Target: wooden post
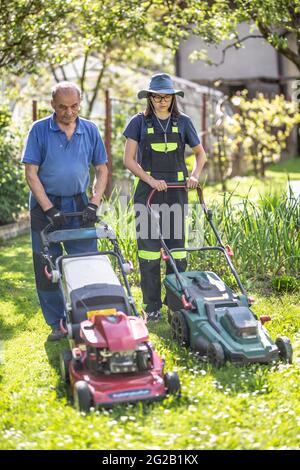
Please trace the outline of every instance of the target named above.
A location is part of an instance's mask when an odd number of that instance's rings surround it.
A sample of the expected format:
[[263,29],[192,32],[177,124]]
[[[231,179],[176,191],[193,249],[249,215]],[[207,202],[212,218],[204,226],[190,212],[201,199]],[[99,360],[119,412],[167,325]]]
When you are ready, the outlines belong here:
[[204,148],[206,147],[206,140],[207,122],[207,118],[206,120],[207,114],[206,110],[207,104],[207,96],[208,95],[204,94],[202,96],[202,133],[203,131],[202,138],[202,142],[201,142]]
[[33,100],[32,103],[32,118],[33,122],[37,120],[38,118],[37,101],[38,100]]
[[105,122],[105,144],[108,160],[107,166],[108,168],[108,179],[107,186],[105,191],[105,195],[108,199],[111,195],[112,191],[112,158],[111,145],[112,123],[112,108],[109,90],[105,90],[105,115],[106,113]]

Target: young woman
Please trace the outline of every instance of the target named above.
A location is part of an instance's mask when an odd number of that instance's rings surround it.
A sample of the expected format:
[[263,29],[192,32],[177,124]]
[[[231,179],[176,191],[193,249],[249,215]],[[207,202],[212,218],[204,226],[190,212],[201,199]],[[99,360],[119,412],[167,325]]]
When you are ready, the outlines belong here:
[[[147,313],[148,320],[160,321],[162,304],[161,297],[160,256],[161,245],[158,238],[153,236],[155,230],[151,230],[150,217],[140,218],[141,212],[140,208],[145,206],[148,196],[152,189],[157,189],[152,203],[174,208],[174,211],[169,211],[169,223],[164,238],[169,248],[179,248],[184,247],[184,210],[188,202],[186,189],[173,189],[166,191],[168,182],[187,181],[187,188],[196,188],[198,183],[201,172],[206,160],[206,155],[191,119],[177,109],[176,95],[184,96],[183,91],[174,89],[171,77],[167,74],[161,73],[152,77],[148,88],[138,92],[138,99],[147,98],[146,110],[132,117],[124,132],[126,139],[124,159],[124,164],[136,177],[137,184],[134,197],[137,225],[138,256],[140,267],[144,307]],[[192,171],[189,176],[185,162],[185,147],[186,143],[191,147],[195,156],[195,163]],[[178,269],[183,272],[186,268],[186,252],[174,252]],[[164,225],[161,209],[160,214],[160,225]],[[145,224],[149,225],[145,233]],[[167,265],[167,273],[171,272]]]

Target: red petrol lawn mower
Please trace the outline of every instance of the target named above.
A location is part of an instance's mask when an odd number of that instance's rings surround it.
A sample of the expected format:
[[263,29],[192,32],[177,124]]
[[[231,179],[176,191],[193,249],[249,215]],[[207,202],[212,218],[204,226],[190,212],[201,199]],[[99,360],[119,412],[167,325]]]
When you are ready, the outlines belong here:
[[[127,275],[132,268],[131,263],[125,262],[114,232],[108,225],[101,222],[100,226],[53,231],[51,223],[42,231],[43,254],[46,260],[45,275],[54,283],[58,283],[64,299],[66,317],[65,324],[61,326],[67,334],[71,348],[61,354],[60,365],[62,378],[69,388],[77,410],[87,412],[92,408],[103,406],[110,407],[114,404],[144,400],[154,400],[164,398],[167,393],[180,395],[180,381],[176,372],[164,373],[164,361],[153,348],[150,342],[146,324],[137,311],[128,281]],[[61,256],[53,263],[49,251],[50,244],[73,240],[87,240],[90,239],[107,239],[112,245],[112,250]],[[115,258],[122,274],[123,286],[109,260]],[[68,217],[80,217],[82,212],[64,214]]]
[[[170,324],[173,338],[180,344],[187,346],[199,353],[200,357],[218,367],[222,366],[226,361],[240,364],[259,363],[269,363],[280,360],[291,363],[293,355],[291,341],[285,336],[279,336],[274,342],[263,325],[272,318],[264,315],[258,319],[251,309],[251,301],[235,269],[231,260],[233,253],[229,245],[225,246],[212,220],[212,211],[206,207],[203,196],[202,188],[197,188],[199,200],[209,225],[213,231],[217,242],[216,246],[207,246],[169,249],[165,242],[158,222],[157,229],[162,248],[162,258],[169,263],[174,273],[166,275],[164,282],[166,291],[168,310],[168,320]],[[236,293],[222,281],[218,275],[211,271],[193,271],[179,272],[173,254],[179,251],[192,252],[219,252],[223,254],[226,262],[239,287],[240,293]],[[148,213],[155,215],[151,204],[155,190],[151,190],[147,202]],[[186,188],[186,183],[168,183],[168,191],[177,188]],[[160,220],[156,211],[155,220]]]

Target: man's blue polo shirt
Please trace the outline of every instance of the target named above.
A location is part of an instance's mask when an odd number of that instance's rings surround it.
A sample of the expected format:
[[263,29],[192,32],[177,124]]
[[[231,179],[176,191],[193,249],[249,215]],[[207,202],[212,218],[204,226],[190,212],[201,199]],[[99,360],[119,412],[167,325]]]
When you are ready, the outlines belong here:
[[77,122],[76,129],[70,141],[67,138],[66,134],[59,127],[56,122],[55,114],[35,122],[32,126],[26,142],[22,157],[22,162],[32,164],[39,166],[38,175],[42,183],[46,193],[58,196],[72,196],[76,194],[85,192],[89,184],[90,179],[89,170],[91,164],[95,166],[107,163],[107,157],[105,148],[98,129],[94,123],[85,119],[78,117]]

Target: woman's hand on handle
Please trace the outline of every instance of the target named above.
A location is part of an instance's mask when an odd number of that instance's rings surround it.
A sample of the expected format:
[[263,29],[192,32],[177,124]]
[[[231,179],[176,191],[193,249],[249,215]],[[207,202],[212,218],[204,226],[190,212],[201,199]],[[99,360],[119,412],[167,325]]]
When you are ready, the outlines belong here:
[[189,189],[195,189],[197,188],[199,184],[199,180],[198,178],[194,176],[190,176],[187,180],[186,187]]
[[201,175],[203,167],[207,159],[203,146],[199,143],[198,145],[192,148],[193,152],[195,156],[195,160],[191,174],[187,181],[187,188],[190,189],[195,189],[198,187],[199,183],[199,176]]
[[166,181],[162,180],[158,180],[152,177],[151,178],[149,181],[149,185],[154,189],[159,192],[162,191],[167,190],[167,185]]

